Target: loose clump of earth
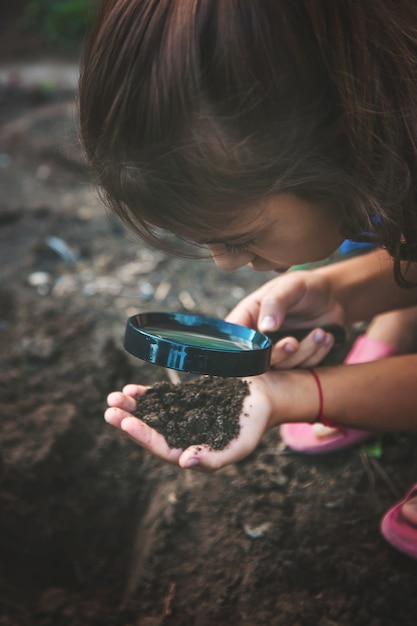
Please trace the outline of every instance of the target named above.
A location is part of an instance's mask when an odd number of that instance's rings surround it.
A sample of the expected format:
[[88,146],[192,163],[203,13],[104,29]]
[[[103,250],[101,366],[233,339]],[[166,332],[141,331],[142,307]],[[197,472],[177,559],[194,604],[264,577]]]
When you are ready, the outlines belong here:
[[139,398],[135,415],[163,435],[171,448],[180,448],[184,449],[194,444],[205,444],[216,450],[224,449],[230,441],[238,436],[240,431],[239,417],[241,413],[243,401],[249,392],[248,383],[239,379],[204,377],[181,386],[166,382],[158,383]]

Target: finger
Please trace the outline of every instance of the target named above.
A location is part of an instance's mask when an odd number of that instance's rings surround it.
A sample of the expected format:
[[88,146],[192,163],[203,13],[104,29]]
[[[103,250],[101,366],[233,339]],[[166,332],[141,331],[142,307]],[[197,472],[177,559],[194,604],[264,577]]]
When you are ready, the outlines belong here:
[[142,396],[146,391],[149,387],[140,385],[132,384],[128,384],[123,387],[123,393],[129,396],[135,397],[138,396]]
[[[299,302],[305,292],[305,284],[300,280],[296,280],[293,274],[275,279],[274,288],[274,295],[265,295],[260,304],[257,326],[261,332],[269,332],[279,329],[283,322],[288,311]],[[278,291],[278,285],[281,289]]]
[[121,428],[130,438],[141,446],[146,449],[159,458],[165,461],[176,464],[182,452],[182,449],[170,448],[165,439],[161,434],[140,420],[131,416],[129,416],[121,421]]
[[300,344],[294,337],[288,337],[281,340],[274,345],[272,349],[270,363],[271,367],[278,369],[287,369],[291,367],[288,363],[296,358],[296,353],[299,349]]
[[328,354],[332,346],[329,347],[324,345],[318,349],[317,352],[303,362],[299,367],[308,368],[314,367],[320,364],[323,360]]
[[225,319],[225,321],[232,323],[237,324],[251,328],[256,328],[260,304],[253,295],[245,298],[229,312]]
[[107,404],[111,407],[116,407],[122,409],[127,412],[132,412],[136,410],[137,404],[135,397],[133,397],[122,392],[113,392],[108,395],[107,400]]
[[112,426],[116,428],[121,428],[121,422],[128,417],[132,417],[130,412],[126,411],[121,408],[116,406],[107,408],[104,414],[105,421]]
[[334,344],[334,337],[330,333],[326,333],[319,328],[312,331],[302,342],[297,342],[291,337],[282,340],[274,346],[271,357],[271,366],[276,369],[300,367],[310,367],[321,362],[330,351]]

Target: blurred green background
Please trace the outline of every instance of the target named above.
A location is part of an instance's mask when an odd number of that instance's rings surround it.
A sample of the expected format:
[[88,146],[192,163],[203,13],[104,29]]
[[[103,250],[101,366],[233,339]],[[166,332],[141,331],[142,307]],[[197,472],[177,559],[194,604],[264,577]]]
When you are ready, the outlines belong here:
[[81,40],[89,23],[91,16],[94,11],[97,0],[29,0],[24,8],[22,17],[24,27],[30,30],[39,30],[47,42],[66,46],[75,44]]
[[0,0],[0,58],[25,56],[30,58],[31,52],[54,50],[57,52],[74,50],[81,44],[99,0],[14,0],[10,2]]

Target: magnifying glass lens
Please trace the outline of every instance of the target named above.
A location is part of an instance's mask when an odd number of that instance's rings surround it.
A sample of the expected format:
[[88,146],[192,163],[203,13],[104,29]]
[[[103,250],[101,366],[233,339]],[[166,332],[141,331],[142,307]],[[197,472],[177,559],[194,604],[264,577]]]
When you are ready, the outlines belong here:
[[212,349],[237,351],[258,349],[260,347],[242,338],[235,338],[231,335],[229,338],[215,337],[202,333],[179,330],[149,327],[145,326],[142,330],[152,335],[167,340],[185,344],[191,346]]
[[269,367],[271,348],[271,342],[269,338],[255,330],[221,320],[192,314],[153,312],[148,312],[131,316],[127,322],[124,345],[128,352],[148,362],[169,368],[191,373],[215,376],[232,377],[254,376],[265,372]]

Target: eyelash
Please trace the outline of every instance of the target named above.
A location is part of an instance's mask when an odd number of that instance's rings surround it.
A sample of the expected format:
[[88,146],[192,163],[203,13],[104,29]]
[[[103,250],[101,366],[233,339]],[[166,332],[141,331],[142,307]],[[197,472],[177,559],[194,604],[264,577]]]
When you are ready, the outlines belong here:
[[250,246],[254,244],[255,240],[253,239],[251,240],[243,243],[233,244],[225,242],[224,244],[227,252],[235,253],[242,252],[246,252],[249,248]]

